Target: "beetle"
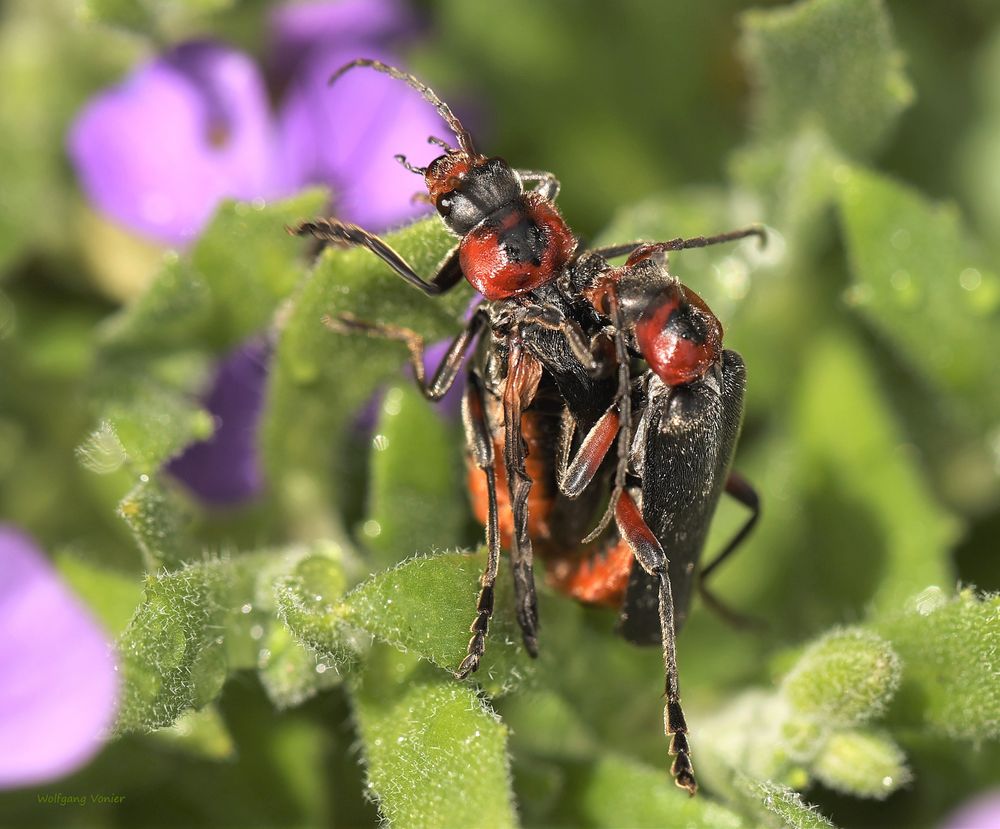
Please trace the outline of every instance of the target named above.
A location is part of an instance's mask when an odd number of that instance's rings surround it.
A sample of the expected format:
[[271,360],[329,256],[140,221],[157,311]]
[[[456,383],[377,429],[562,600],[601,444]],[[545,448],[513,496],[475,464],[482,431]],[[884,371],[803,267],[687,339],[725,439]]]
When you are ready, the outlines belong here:
[[[637,242],[581,253],[578,242],[554,205],[560,186],[553,174],[515,170],[502,159],[478,153],[467,130],[438,96],[413,76],[378,61],[359,58],[338,69],[331,82],[356,67],[367,67],[406,82],[436,108],[454,133],[458,149],[432,138],[445,152],[423,169],[397,157],[407,168],[423,176],[430,202],[459,241],[427,281],[382,239],[353,224],[329,218],[303,222],[288,232],[338,244],[366,247],[412,286],[431,296],[445,292],[465,277],[484,297],[429,378],[424,373],[422,337],[403,327],[368,322],[343,314],[325,321],[334,330],[391,338],[406,344],[421,393],[431,400],[440,399],[456,381],[465,355],[477,348],[463,401],[463,422],[473,467],[481,470],[488,558],[481,582],[468,650],[455,675],[462,679],[478,669],[492,615],[501,544],[497,473],[502,468],[511,519],[508,531],[518,620],[527,652],[537,656],[537,606],[533,568],[534,554],[532,512],[543,510],[554,495],[530,491],[544,464],[529,463],[524,431],[547,435],[534,451],[552,456],[558,466],[557,483],[560,498],[577,501],[603,468],[612,441],[618,446],[608,510],[591,539],[633,498],[625,491],[633,425],[630,355],[616,291],[600,289],[613,271],[604,258],[629,254],[643,243]],[[761,234],[757,227],[725,234],[660,243],[664,250],[680,250]],[[551,423],[561,420],[559,451],[552,453]],[[589,511],[579,506],[564,511],[575,523]],[[534,190],[525,190],[524,181],[538,182]],[[636,339],[631,351],[642,354]]]
[[[665,728],[674,760],[671,772],[677,784],[693,794],[698,789],[690,757],[686,721],[681,704],[676,653],[676,635],[686,619],[695,586],[716,609],[722,606],[704,587],[704,580],[744,542],[760,517],[760,498],[750,483],[730,469],[742,421],[746,379],[746,366],[737,352],[723,348],[723,327],[704,300],[669,274],[667,255],[670,242],[637,247],[622,268],[599,268],[578,287],[600,308],[619,307],[618,319],[631,350],[642,356],[649,368],[635,382],[637,420],[630,445],[626,487],[615,504],[615,523],[627,550],[620,543],[610,549],[600,568],[587,569],[586,562],[560,575],[559,584],[581,600],[621,605],[620,632],[635,644],[662,644],[665,667]],[[710,523],[723,491],[748,508],[751,513],[734,537],[708,564],[698,567]],[[589,451],[581,451],[577,458],[586,457],[585,470],[574,477],[570,495],[590,483],[590,470],[598,471],[613,439],[614,423],[606,429],[591,431]],[[634,561],[623,584],[623,563],[630,553]],[[564,446],[561,468],[567,469]]]

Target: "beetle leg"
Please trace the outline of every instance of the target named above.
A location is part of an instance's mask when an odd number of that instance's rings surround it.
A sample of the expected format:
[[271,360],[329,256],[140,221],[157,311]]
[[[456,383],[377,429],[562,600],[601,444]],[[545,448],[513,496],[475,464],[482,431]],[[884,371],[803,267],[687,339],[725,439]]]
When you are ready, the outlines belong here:
[[704,603],[734,627],[760,629],[766,626],[762,621],[733,610],[720,600],[705,584],[705,579],[740,547],[758,522],[761,512],[759,495],[755,489],[743,476],[736,472],[730,472],[725,485],[725,491],[737,501],[751,510],[751,514],[736,534],[719,553],[699,572],[698,589]]
[[564,407],[557,473],[557,483],[560,492],[569,498],[574,499],[578,498],[597,473],[619,432],[620,422],[616,402],[596,422],[584,438],[572,460],[569,459],[570,447],[575,426],[575,422],[568,409]]
[[556,200],[560,191],[560,183],[553,173],[541,171],[516,170],[522,181],[531,181],[538,182],[535,191],[541,195],[546,201],[552,202]]
[[323,316],[325,326],[338,333],[362,333],[369,336],[401,342],[407,346],[410,362],[419,389],[428,400],[439,401],[450,389],[456,380],[464,359],[488,320],[488,314],[483,310],[477,310],[463,330],[455,337],[439,365],[434,371],[429,384],[426,378],[424,362],[425,347],[423,337],[410,329],[385,323],[374,323],[360,320],[350,314],[341,314],[335,317]]
[[356,225],[334,219],[318,219],[287,228],[290,235],[311,236],[320,240],[346,246],[359,246],[368,249],[410,284],[428,295],[436,295],[446,292],[460,281],[463,275],[459,263],[458,246],[452,249],[439,266],[434,277],[428,282],[416,273],[410,264],[387,243],[379,237]]
[[606,510],[598,524],[582,542],[587,543],[598,537],[610,523],[618,502],[624,490],[627,474],[632,435],[631,385],[629,369],[629,357],[624,335],[624,324],[616,294],[612,293],[609,297],[609,311],[614,333],[613,338],[618,376],[618,386],[616,398],[620,413],[617,445],[618,455],[613,490]]
[[622,492],[616,506],[615,517],[622,536],[629,545],[639,565],[659,582],[659,612],[665,668],[665,733],[670,739],[670,753],[675,757],[670,771],[677,784],[693,795],[697,789],[687,737],[687,725],[681,704],[676,652],[673,600],[668,572],[668,563],[661,545],[647,525],[628,490]]
[[533,482],[526,470],[526,449],[521,426],[522,412],[534,396],[541,373],[541,364],[533,357],[516,344],[511,347],[509,355],[509,366],[503,398],[504,421],[504,459],[508,482],[513,520],[511,556],[515,593],[516,612],[526,650],[533,658],[538,654],[537,637],[538,620],[537,599],[533,571],[533,549],[528,526],[528,497]]
[[468,645],[467,654],[455,673],[456,678],[462,679],[477,670],[485,647],[485,642],[494,607],[494,596],[500,556],[500,541],[498,523],[495,459],[482,379],[477,371],[470,371],[468,384],[463,399],[462,416],[467,440],[474,462],[485,473],[488,498],[488,517],[486,531],[488,562],[480,582],[481,587],[477,602],[477,615],[470,628],[472,635]]
[[694,248],[700,248],[737,240],[751,236],[757,236],[763,246],[766,242],[766,234],[764,228],[760,226],[753,226],[706,237],[702,236],[686,238],[678,237],[665,242],[652,243],[647,241],[635,241],[593,249],[591,253],[610,259],[629,254],[641,247],[652,247],[662,251],[684,250]]

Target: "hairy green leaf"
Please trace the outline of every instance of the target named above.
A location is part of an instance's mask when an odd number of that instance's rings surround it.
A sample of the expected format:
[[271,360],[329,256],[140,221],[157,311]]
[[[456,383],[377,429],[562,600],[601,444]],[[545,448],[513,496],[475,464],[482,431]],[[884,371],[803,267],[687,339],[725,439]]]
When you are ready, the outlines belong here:
[[665,768],[654,768],[619,755],[606,753],[592,764],[571,773],[568,787],[573,803],[563,804],[569,814],[574,815],[581,825],[611,829],[630,827],[656,829],[660,827],[683,827],[711,829],[738,829],[747,825],[738,814],[703,795],[692,798],[673,783]]
[[375,647],[363,672],[352,685],[354,705],[364,750],[369,785],[378,801],[380,812],[391,825],[431,829],[442,827],[514,827],[516,822],[510,788],[510,774],[506,751],[507,729],[468,685],[461,684],[411,657],[384,646]]
[[804,126],[820,128],[850,155],[868,156],[881,146],[900,113],[913,98],[913,91],[901,68],[902,60],[895,47],[888,16],[881,0],[808,0],[778,9],[748,12],[743,18],[743,51],[757,89],[754,99],[754,117],[759,136],[765,140],[786,138]]
[[[335,609],[345,590],[347,583],[342,562],[335,556],[321,552],[303,558],[282,578],[276,582],[274,597],[276,611],[296,641],[323,659],[323,663],[335,673],[338,665],[351,658],[353,646]],[[292,655],[291,659],[302,662],[300,657]],[[274,656],[280,659],[283,655],[277,651]],[[264,667],[269,667],[269,660]]]
[[226,562],[215,561],[189,565],[177,572],[147,576],[143,600],[119,642],[124,678],[123,691],[116,730],[120,733],[151,730],[172,724],[182,712],[190,708],[200,708],[214,698],[225,679],[226,665],[222,633],[228,601]]
[[[412,558],[392,569],[376,575],[353,590],[335,611],[336,617],[398,648],[410,651],[449,671],[454,671],[465,656],[470,635],[469,627],[474,618],[480,576],[485,565],[485,555],[449,554]],[[520,636],[514,623],[513,601],[507,578],[497,583],[496,607],[482,664],[474,677],[492,695],[514,687],[532,668],[520,645]]]
[[314,188],[289,199],[271,203],[226,201],[221,205],[209,226],[199,238],[191,253],[191,267],[207,283],[214,305],[209,341],[218,349],[231,347],[266,328],[280,302],[287,297],[303,278],[305,270],[301,262],[302,244],[284,232],[284,227],[320,210],[326,199],[325,192]]
[[907,611],[882,620],[875,626],[879,633],[889,639],[904,661],[903,682],[900,693],[900,710],[894,714],[908,722],[914,721],[944,737],[977,741],[1000,738],[1000,647],[1000,596],[978,597],[969,589],[951,600],[939,588],[931,587],[916,596]]
[[464,442],[455,422],[448,423],[425,401],[413,386],[391,386],[383,398],[372,444],[368,520],[362,528],[366,543],[376,553],[372,560],[376,568],[391,565],[416,553],[454,548],[462,542],[462,532],[468,521],[468,508],[462,495],[464,483],[459,452]]
[[834,825],[813,807],[806,804],[798,793],[787,787],[771,782],[757,781],[742,776],[738,781],[741,789],[760,804],[764,810],[778,820],[780,825],[789,829],[831,829]]
[[[343,491],[349,453],[356,447],[349,434],[355,415],[381,384],[397,378],[406,358],[406,348],[399,343],[355,334],[334,333],[324,326],[322,317],[349,313],[362,320],[408,326],[430,341],[457,334],[463,324],[462,315],[469,301],[470,289],[460,286],[442,297],[427,297],[404,282],[367,250],[326,248],[308,280],[295,297],[282,325],[269,388],[269,399],[262,426],[262,440],[269,481],[282,499],[293,527],[304,512],[318,512]],[[385,239],[420,273],[428,277],[456,242],[437,219],[427,219],[388,235]],[[335,519],[327,515],[326,534],[336,531]]]
[[194,268],[188,258],[169,253],[155,279],[141,296],[120,312],[106,320],[101,329],[101,342],[107,347],[124,349],[147,348],[189,347],[205,337],[206,328],[211,318],[212,304],[212,292],[207,282]]
[[909,367],[923,379],[928,387],[962,404],[965,414],[980,425],[994,427],[1000,422],[1000,364],[992,357],[1000,347],[1000,275],[976,254],[953,206],[936,206],[911,189],[888,178],[856,168],[844,168],[838,200],[854,279],[854,308],[896,348]]
[[831,789],[854,796],[882,800],[910,782],[913,778],[901,749],[888,734],[862,731],[846,731],[833,734],[812,765],[811,771],[818,780]]
[[882,714],[898,687],[901,673],[900,661],[890,644],[875,634],[857,628],[832,631],[810,646],[783,681],[782,690],[797,713],[812,717],[830,726],[855,726]]
[[181,495],[163,481],[160,475],[142,476],[138,483],[118,505],[118,514],[129,527],[143,555],[147,569],[154,570],[161,565],[172,570],[184,562],[201,558],[202,550],[189,533],[190,507]]

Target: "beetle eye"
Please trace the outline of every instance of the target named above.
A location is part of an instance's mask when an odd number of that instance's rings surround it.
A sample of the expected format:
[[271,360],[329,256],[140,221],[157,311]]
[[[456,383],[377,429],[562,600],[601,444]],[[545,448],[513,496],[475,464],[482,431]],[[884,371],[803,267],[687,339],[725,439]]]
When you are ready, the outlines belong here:
[[453,202],[453,198],[450,194],[446,194],[439,197],[436,202],[436,207],[440,215],[447,217],[451,211]]

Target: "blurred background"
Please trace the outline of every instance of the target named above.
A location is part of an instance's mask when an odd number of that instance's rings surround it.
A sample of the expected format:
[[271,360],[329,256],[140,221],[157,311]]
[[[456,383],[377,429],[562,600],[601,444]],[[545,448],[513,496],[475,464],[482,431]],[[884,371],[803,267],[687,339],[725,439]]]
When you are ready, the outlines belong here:
[[[812,825],[792,788],[839,826],[1000,826],[1000,805],[963,819],[956,812],[1000,786],[997,601],[1000,584],[1000,276],[1000,7],[987,0],[932,4],[846,0],[770,3],[368,2],[271,3],[260,0],[8,0],[0,9],[0,626],[0,788],[0,823],[11,826],[372,826],[383,816],[395,825]],[[749,368],[747,415],[736,464],[763,492],[761,528],[714,585],[727,603],[766,622],[766,631],[732,630],[699,606],[680,640],[682,677],[706,789],[692,805],[670,786],[660,725],[661,658],[616,640],[613,615],[543,594],[543,660],[529,667],[501,619],[492,636],[498,660],[483,683],[503,726],[483,708],[484,766],[472,774],[458,745],[462,712],[482,699],[439,669],[463,651],[479,563],[454,556],[454,572],[399,570],[339,605],[343,591],[415,554],[474,548],[481,542],[465,498],[461,433],[452,399],[432,411],[413,392],[399,352],[370,342],[351,344],[323,329],[319,316],[336,306],[410,325],[435,342],[457,329],[469,292],[434,306],[407,293],[362,256],[311,252],[284,234],[284,225],[327,212],[387,233],[427,210],[411,198],[422,182],[391,159],[398,151],[422,165],[436,154],[426,135],[449,136],[431,110],[401,84],[356,72],[329,90],[328,74],[354,56],[380,57],[415,72],[453,106],[486,152],[561,179],[560,210],[586,242],[709,234],[760,221],[772,242],[677,255],[673,269],[711,304]],[[818,656],[816,703],[803,702],[792,677],[810,676],[808,643],[850,625],[842,684]],[[434,221],[400,233],[399,247],[428,272],[450,244]],[[851,670],[883,678],[854,717],[829,714],[850,696]],[[427,737],[430,700],[456,707],[454,730]],[[743,518],[738,507],[723,505],[708,545],[715,549]],[[411,756],[379,749],[405,737],[403,711],[426,742]],[[741,781],[741,773],[791,796],[786,813]],[[453,805],[472,796],[474,818]]]

